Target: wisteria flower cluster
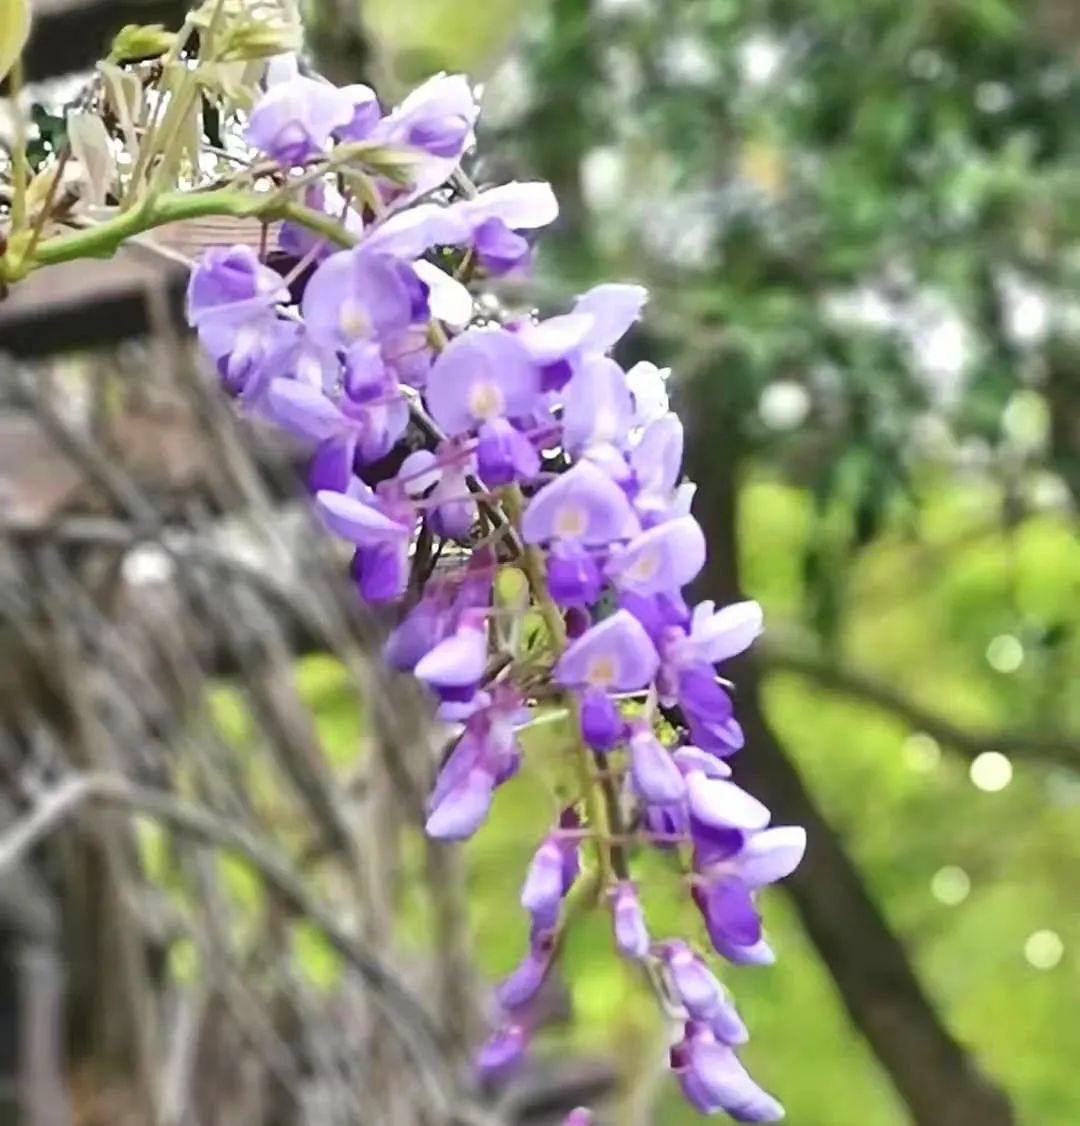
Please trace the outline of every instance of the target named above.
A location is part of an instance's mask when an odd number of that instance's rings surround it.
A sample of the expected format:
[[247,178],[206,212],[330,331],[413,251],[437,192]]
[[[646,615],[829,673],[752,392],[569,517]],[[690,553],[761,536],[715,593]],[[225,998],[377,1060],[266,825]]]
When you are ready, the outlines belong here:
[[[618,954],[642,966],[682,1025],[669,1061],[689,1101],[702,1111],[759,1123],[782,1118],[782,1107],[749,1077],[735,1051],[749,1036],[727,991],[688,940],[652,937],[633,876],[634,854],[653,847],[675,853],[713,949],[731,963],[768,963],[773,959],[754,900],[758,889],[791,873],[802,857],[806,837],[800,828],[770,827],[770,810],[732,781],[729,757],[744,745],[730,694],[716,667],[746,649],[763,628],[758,604],[688,606],[681,591],[704,567],[706,540],[690,509],[694,488],[682,478],[683,426],[667,407],[663,373],[646,363],[625,372],[610,353],[640,316],[647,294],[637,285],[601,284],[578,298],[569,312],[546,319],[500,314],[474,297],[478,283],[528,268],[532,233],[557,219],[556,198],[544,183],[509,183],[476,192],[459,172],[479,110],[462,76],[437,76],[386,113],[368,86],[333,87],[278,59],[248,120],[247,140],[262,155],[296,177],[306,207],[340,221],[334,238],[286,223],[279,240],[293,264],[275,270],[247,247],[210,250],[192,273],[188,315],[228,389],[247,409],[308,443],[313,504],[329,529],[354,547],[352,571],[361,598],[400,608],[384,659],[425,684],[455,738],[430,793],[427,833],[442,840],[464,840],[481,828],[497,789],[520,768],[522,729],[561,716],[576,782],[524,875],[520,903],[531,919],[530,945],[519,967],[496,988],[499,1022],[475,1059],[481,1077],[498,1077],[519,1062],[538,1023],[537,999],[578,903],[604,903]],[[357,142],[378,145],[399,158],[395,177],[345,177],[328,156]]]

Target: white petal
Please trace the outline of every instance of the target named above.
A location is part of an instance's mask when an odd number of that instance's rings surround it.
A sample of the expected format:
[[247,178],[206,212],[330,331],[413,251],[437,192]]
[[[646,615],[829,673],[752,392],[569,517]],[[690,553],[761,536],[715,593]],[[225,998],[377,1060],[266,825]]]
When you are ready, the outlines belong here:
[[417,275],[429,288],[429,305],[432,316],[455,328],[462,328],[468,324],[473,314],[473,298],[465,286],[430,262],[419,260],[414,263],[413,267]]

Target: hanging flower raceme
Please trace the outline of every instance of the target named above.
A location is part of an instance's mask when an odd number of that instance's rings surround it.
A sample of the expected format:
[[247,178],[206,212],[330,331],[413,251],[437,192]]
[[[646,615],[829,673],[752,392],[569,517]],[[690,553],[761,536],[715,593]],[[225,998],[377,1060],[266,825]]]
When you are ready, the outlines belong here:
[[[730,687],[716,668],[748,647],[763,629],[757,604],[688,606],[682,591],[703,570],[707,544],[691,509],[693,486],[682,479],[683,425],[667,410],[666,373],[646,362],[627,372],[610,353],[642,313],[647,293],[637,285],[597,285],[567,311],[543,320],[473,304],[482,280],[528,267],[534,232],[557,219],[557,204],[547,184],[511,183],[473,192],[458,169],[472,141],[478,106],[464,77],[438,75],[386,114],[368,87],[334,88],[283,63],[272,65],[266,92],[251,112],[246,139],[280,169],[279,192],[294,189],[311,226],[291,214],[279,247],[297,261],[279,273],[246,247],[209,251],[192,273],[188,315],[232,395],[306,445],[314,507],[328,529],[351,547],[359,597],[400,607],[383,657],[425,686],[448,739],[427,805],[426,831],[439,840],[464,840],[479,831],[497,795],[535,744],[521,734],[533,728],[565,802],[522,873],[520,904],[530,924],[523,960],[495,989],[496,1020],[475,1061],[480,1078],[497,1082],[513,1070],[543,1019],[543,985],[557,969],[566,934],[584,909],[608,911],[613,949],[663,991],[664,1010],[682,1015],[670,1064],[689,1101],[704,1113],[724,1112],[741,1121],[775,1121],[783,1111],[745,1072],[735,1051],[749,1036],[730,995],[701,954],[680,937],[653,940],[649,924],[650,879],[636,862],[642,849],[678,850],[684,879],[716,954],[739,965],[773,960],[756,902],[760,890],[795,869],[807,844],[802,829],[771,826],[771,811],[737,784],[727,759],[744,744]],[[342,176],[356,146],[372,146],[392,175]],[[579,1107],[566,1122],[586,1124],[590,1113]]]

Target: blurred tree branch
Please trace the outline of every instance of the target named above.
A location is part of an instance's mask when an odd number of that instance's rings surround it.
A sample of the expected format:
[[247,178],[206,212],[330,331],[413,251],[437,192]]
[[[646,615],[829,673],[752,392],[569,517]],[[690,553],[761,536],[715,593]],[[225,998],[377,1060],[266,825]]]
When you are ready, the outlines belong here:
[[766,634],[755,649],[754,660],[764,673],[787,672],[811,680],[823,687],[892,714],[914,730],[926,734],[970,760],[990,749],[1021,760],[1065,766],[1071,769],[1080,768],[1080,737],[1060,732],[964,728],[913,700],[888,681],[846,666],[821,654],[808,639],[798,640],[781,631]]
[[118,807],[136,815],[145,816],[198,841],[242,857],[290,910],[316,924],[334,948],[366,981],[397,1028],[402,1043],[428,1077],[433,1092],[452,1123],[478,1123],[490,1121],[461,1099],[456,1081],[446,1068],[437,1030],[419,1000],[376,953],[351,934],[309,894],[304,879],[282,855],[244,829],[227,823],[202,805],[131,783],[125,777],[105,772],[87,772],[65,780],[39,800],[37,806],[0,835],[0,872],[21,859],[33,848],[90,803]]

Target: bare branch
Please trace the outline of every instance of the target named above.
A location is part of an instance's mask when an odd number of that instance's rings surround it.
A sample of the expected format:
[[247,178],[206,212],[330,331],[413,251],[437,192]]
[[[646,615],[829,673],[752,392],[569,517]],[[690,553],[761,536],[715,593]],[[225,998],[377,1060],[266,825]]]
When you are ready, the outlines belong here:
[[763,672],[789,672],[806,678],[830,690],[867,703],[898,718],[915,730],[925,733],[970,760],[991,749],[1018,759],[1069,767],[1080,768],[1080,736],[1062,732],[1030,731],[1015,729],[980,729],[963,727],[906,696],[890,682],[848,667],[820,655],[806,642],[791,642],[771,634],[764,636],[753,654]]

